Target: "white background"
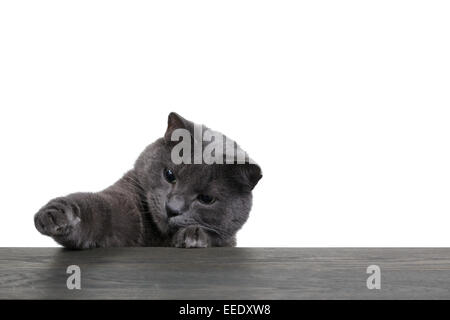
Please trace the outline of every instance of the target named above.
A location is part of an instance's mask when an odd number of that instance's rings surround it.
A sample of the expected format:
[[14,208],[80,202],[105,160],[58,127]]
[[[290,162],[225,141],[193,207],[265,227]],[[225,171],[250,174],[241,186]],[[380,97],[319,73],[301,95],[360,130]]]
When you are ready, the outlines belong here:
[[240,143],[263,168],[264,176],[254,191],[254,206],[249,220],[237,237],[239,246],[450,246],[450,3],[445,1],[95,1],[0,1],[0,246],[57,246],[52,240],[39,234],[33,224],[33,214],[51,198],[77,191],[97,191],[113,183],[130,167],[143,148],[164,133],[168,112],[175,111],[189,119],[223,132]]

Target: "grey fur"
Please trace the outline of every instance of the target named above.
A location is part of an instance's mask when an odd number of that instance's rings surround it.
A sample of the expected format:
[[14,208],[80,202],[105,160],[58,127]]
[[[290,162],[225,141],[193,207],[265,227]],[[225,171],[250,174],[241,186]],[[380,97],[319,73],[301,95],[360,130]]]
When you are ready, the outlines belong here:
[[[100,247],[137,246],[172,246],[185,248],[219,246],[235,246],[237,232],[247,220],[252,204],[252,190],[262,176],[259,166],[253,163],[237,164],[187,164],[173,165],[170,155],[174,142],[170,141],[171,131],[180,128],[188,129],[191,133],[195,124],[174,113],[170,113],[165,135],[147,147],[138,158],[133,168],[112,186],[98,193],[77,193],[54,199],[37,212],[34,218],[36,229],[43,234],[50,236],[58,243],[68,248],[80,249]],[[197,195],[205,193],[218,199],[212,204],[204,204],[197,199]],[[173,170],[177,179],[173,185],[167,181],[163,173],[166,168]],[[169,218],[167,209],[176,206],[178,215]]]

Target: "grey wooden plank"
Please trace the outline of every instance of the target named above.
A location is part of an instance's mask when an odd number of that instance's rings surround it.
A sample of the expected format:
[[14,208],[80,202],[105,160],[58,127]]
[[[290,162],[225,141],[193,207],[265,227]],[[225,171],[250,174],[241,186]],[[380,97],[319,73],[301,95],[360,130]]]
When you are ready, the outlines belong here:
[[[444,248],[253,248],[218,248],[196,249],[156,248],[119,248],[72,251],[59,248],[0,248],[0,299],[450,299],[450,249]],[[82,290],[68,290],[66,286],[66,268],[70,265],[77,265],[81,267]],[[366,268],[373,263],[381,268],[381,290],[369,290],[366,286]]]

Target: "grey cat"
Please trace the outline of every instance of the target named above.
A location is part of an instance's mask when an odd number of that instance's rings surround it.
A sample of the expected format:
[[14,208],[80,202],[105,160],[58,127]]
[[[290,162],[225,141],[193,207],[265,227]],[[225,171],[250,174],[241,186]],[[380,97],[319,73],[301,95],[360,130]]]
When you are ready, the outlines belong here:
[[147,147],[141,154],[135,163],[134,167],[112,186],[98,193],[76,193],[53,199],[36,213],[34,221],[38,231],[53,238],[58,243],[68,248],[79,249],[102,247],[141,246],[171,246],[189,248],[220,246],[235,246],[237,232],[247,220],[252,204],[252,190],[262,176],[260,167],[252,162],[225,164],[174,164],[170,158],[175,142],[170,139],[175,129],[186,129],[193,137],[195,124],[174,113],[170,113],[165,135]]

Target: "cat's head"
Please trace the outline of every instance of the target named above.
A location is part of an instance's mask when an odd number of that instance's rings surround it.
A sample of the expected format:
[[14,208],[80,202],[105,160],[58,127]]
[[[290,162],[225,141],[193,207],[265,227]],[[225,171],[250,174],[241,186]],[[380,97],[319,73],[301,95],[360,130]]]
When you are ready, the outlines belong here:
[[210,232],[214,233],[225,241],[232,240],[237,232],[247,220],[252,204],[252,190],[262,176],[261,170],[236,143],[225,136],[202,125],[198,125],[181,117],[175,113],[170,113],[168,121],[168,126],[164,136],[146,148],[136,162],[135,168],[139,181],[143,188],[152,215],[161,231],[166,232],[190,225],[199,225]]

